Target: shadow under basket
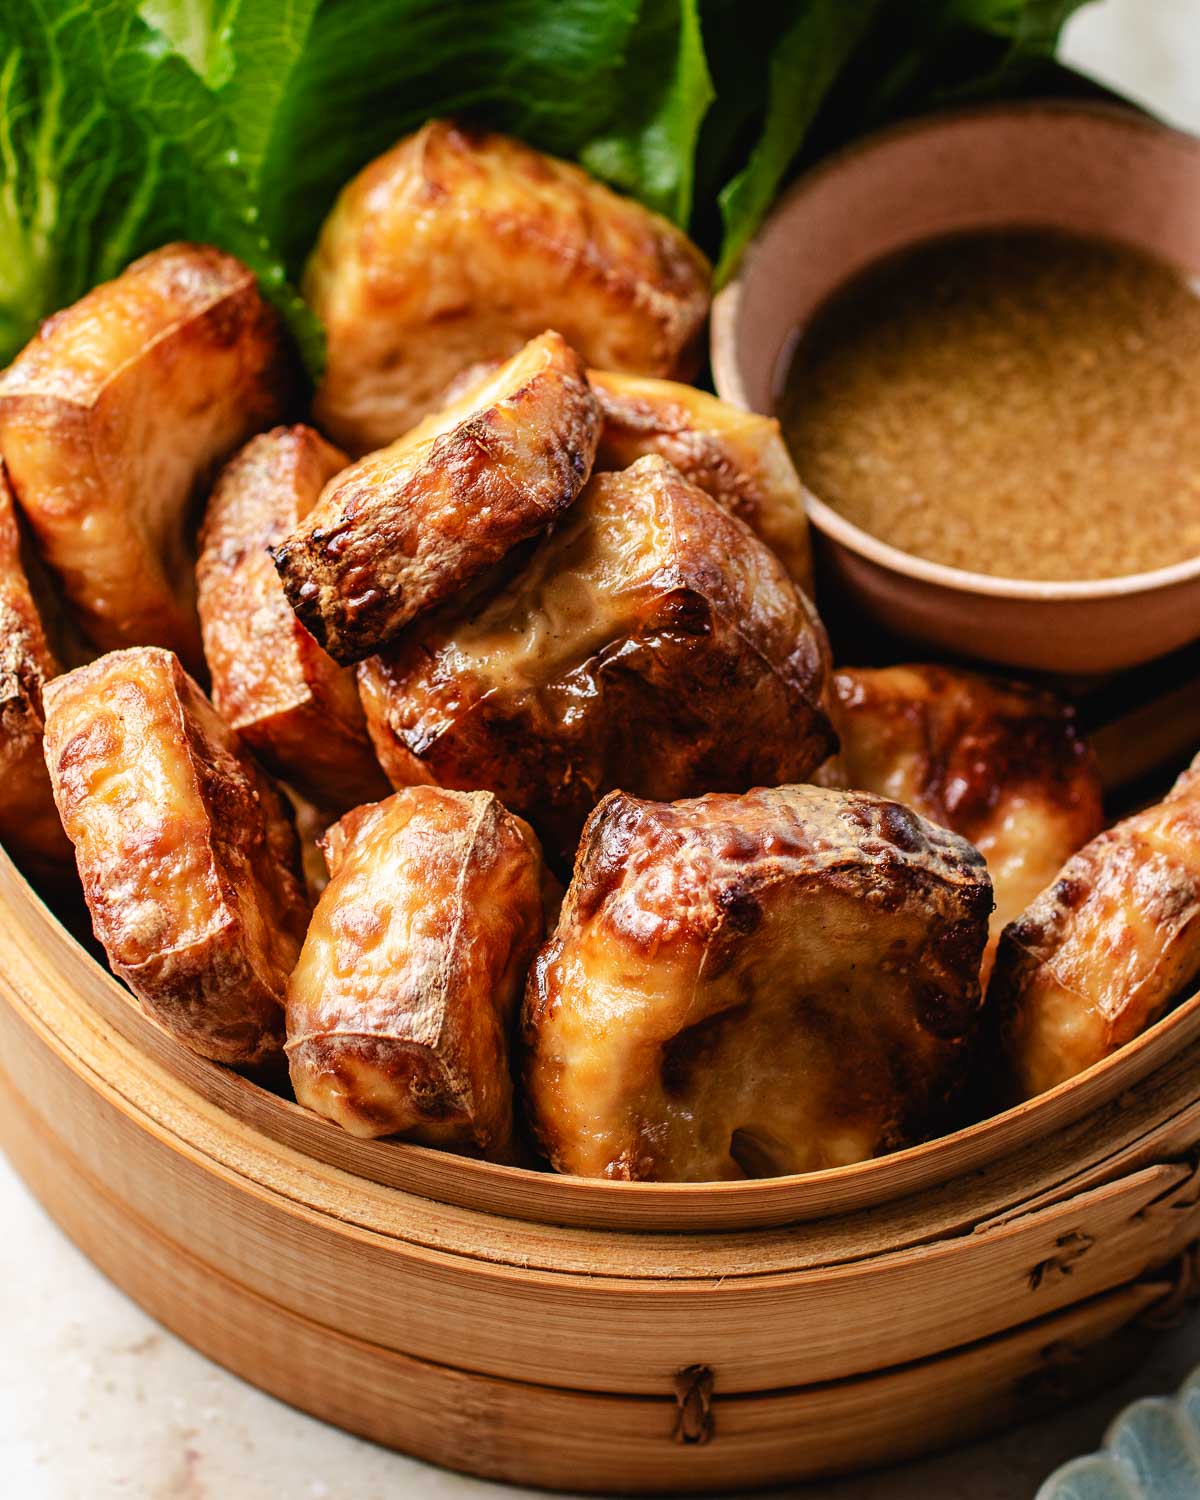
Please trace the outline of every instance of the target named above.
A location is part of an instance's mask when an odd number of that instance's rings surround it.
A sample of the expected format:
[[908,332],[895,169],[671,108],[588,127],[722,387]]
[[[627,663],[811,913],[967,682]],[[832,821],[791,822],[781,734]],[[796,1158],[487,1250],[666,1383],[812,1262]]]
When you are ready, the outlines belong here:
[[1,854],[0,907],[8,938],[0,983],[0,1143],[48,1212],[105,1273],[153,1316],[214,1360],[288,1403],[373,1440],[478,1476],[570,1490],[659,1492],[739,1489],[889,1463],[1008,1424],[1121,1374],[1156,1329],[1178,1316],[1190,1297],[1200,1225],[1200,997],[1187,1002],[1120,1054],[1040,1099],[936,1142],[845,1169],[758,1182],[668,1186],[583,1180],[490,1165],[404,1144],[361,1141],[177,1045],[68,934]]

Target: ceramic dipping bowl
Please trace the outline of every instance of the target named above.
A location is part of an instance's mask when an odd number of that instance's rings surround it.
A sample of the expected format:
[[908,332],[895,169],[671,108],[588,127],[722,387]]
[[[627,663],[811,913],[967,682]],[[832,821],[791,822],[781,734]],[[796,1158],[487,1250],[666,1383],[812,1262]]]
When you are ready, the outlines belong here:
[[[1052,228],[1125,242],[1172,263],[1200,282],[1200,141],[1119,105],[1051,102],[1014,104],[932,116],[878,134],[824,161],[785,194],[745,255],[738,277],[716,297],[712,321],[712,360],[716,387],[722,398],[754,411],[773,413],[798,337],[815,311],[843,282],[890,253],[948,233],[1020,226]],[[824,587],[839,590],[889,631],[947,652],[1011,666],[1065,673],[1101,673],[1140,664],[1200,637],[1200,557],[1148,572],[1094,581],[1051,582],[1004,578],[941,565],[901,551],[849,522],[814,493],[805,491],[809,515],[817,534]]]

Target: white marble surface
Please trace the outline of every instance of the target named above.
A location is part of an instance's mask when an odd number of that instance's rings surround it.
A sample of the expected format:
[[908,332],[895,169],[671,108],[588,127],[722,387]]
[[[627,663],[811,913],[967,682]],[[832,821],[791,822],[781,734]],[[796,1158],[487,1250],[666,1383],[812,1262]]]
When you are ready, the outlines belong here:
[[[514,1497],[520,1492],[451,1475],[349,1438],[273,1401],[211,1364],[158,1327],[100,1276],[52,1226],[0,1157],[0,1497],[4,1500],[319,1500],[437,1500],[441,1497]],[[1110,1415],[1133,1395],[1169,1390],[1200,1360],[1200,1327],[1195,1323],[1163,1340],[1150,1362],[1125,1386],[1059,1417],[1026,1427],[1003,1438],[903,1469],[805,1488],[806,1500],[1026,1500],[1045,1474],[1065,1458],[1095,1447]],[[1081,13],[1069,26],[1067,56],[1181,125],[1200,131],[1200,0],[1104,0]]]

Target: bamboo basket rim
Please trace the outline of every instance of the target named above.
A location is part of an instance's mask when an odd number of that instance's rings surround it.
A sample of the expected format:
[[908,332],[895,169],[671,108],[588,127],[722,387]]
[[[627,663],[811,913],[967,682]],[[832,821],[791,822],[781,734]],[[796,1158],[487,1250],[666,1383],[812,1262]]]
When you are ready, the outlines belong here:
[[[1193,1081],[1200,1067],[1200,1044],[1175,1056],[1124,1104],[1117,1101],[1060,1134],[942,1186],[867,1210],[781,1228],[766,1224],[717,1224],[718,1235],[688,1232],[695,1226],[668,1225],[669,1233],[635,1234],[602,1218],[584,1227],[496,1213],[491,1206],[460,1205],[350,1174],[243,1124],[231,1111],[198,1092],[93,1009],[44,987],[45,973],[28,961],[0,974],[0,994],[16,1018],[80,1083],[144,1132],[219,1180],[239,1184],[247,1202],[276,1204],[305,1224],[323,1222],[330,1233],[390,1246],[423,1262],[470,1259],[477,1274],[514,1269],[523,1284],[543,1278],[626,1283],[701,1284],[707,1301],[726,1281],[794,1281],[794,1273],[923,1256],[932,1247],[1013,1227],[1123,1181],[1168,1170],[1165,1192],[1200,1183],[1200,1166],[1191,1147],[1200,1125]],[[24,1092],[25,1080],[0,1068],[0,1095]]]
[[487,1162],[403,1141],[362,1141],[238,1074],[191,1053],[142,1009],[134,997],[84,948],[0,850],[0,919],[25,918],[59,982],[176,1078],[235,1119],[291,1150],[367,1181],[451,1205],[535,1223],[619,1230],[696,1231],[783,1227],[886,1205],[986,1168],[1112,1104],[1200,1038],[1200,993],[1194,994],[1109,1058],[1043,1095],[944,1136],[856,1164],[791,1176],[730,1182],[654,1184],[587,1178]]
[[[1148,1194],[1145,1218],[1167,1197],[1194,1201],[1200,1178],[1196,1141],[1200,1117],[1193,1081],[1200,1066],[1200,1044],[1177,1055],[1127,1101],[1108,1106],[1061,1134],[943,1186],[868,1210],[797,1226],[719,1225],[722,1233],[698,1235],[676,1225],[673,1233],[637,1234],[605,1222],[582,1228],[499,1215],[487,1208],[462,1207],[351,1175],[249,1127],[194,1089],[74,995],[46,987],[47,967],[35,955],[20,954],[0,975],[0,994],[15,1021],[59,1068],[148,1139],[171,1150],[187,1168],[240,1193],[246,1205],[284,1213],[296,1228],[322,1226],[324,1233],[359,1247],[384,1246],[405,1261],[428,1268],[472,1264],[472,1277],[496,1278],[527,1288],[625,1286],[697,1289],[711,1310],[735,1284],[798,1286],[810,1273],[869,1272],[888,1266],[924,1263],[931,1251],[984,1242],[1032,1224],[1065,1226],[1075,1220],[1082,1204],[1108,1200],[1119,1183]],[[0,1065],[0,1099],[21,1098],[36,1111],[39,1082]],[[1059,1243],[1047,1230],[1044,1247]]]
[[[970,1371],[986,1370],[993,1376],[985,1395],[996,1426],[1005,1415],[993,1405],[999,1393],[1016,1392],[1033,1404],[1007,1412],[1008,1418],[1032,1415],[1068,1393],[1062,1384],[1065,1370],[1095,1369],[1094,1357],[1109,1358],[1107,1339],[1134,1336],[1179,1294],[1170,1267],[1150,1268],[1135,1279],[1035,1315],[1024,1322],[923,1358],[887,1364],[844,1378],[716,1391],[716,1425],[706,1429],[721,1440],[680,1446],[676,1435],[681,1396],[674,1382],[649,1391],[582,1388],[538,1381],[525,1372],[502,1374],[469,1369],[368,1339],[361,1331],[330,1323],[234,1278],[168,1235],[81,1169],[67,1153],[74,1177],[50,1183],[44,1206],[95,1262],[169,1328],[242,1377],[293,1405],[375,1441],[480,1476],[577,1492],[731,1493],[794,1481],[796,1430],[817,1433],[832,1416],[847,1429],[848,1460],[805,1470],[803,1477],[860,1470],[862,1413],[919,1406],[921,1386],[932,1378],[944,1395],[960,1390]],[[438,1445],[428,1435],[444,1432],[447,1411],[479,1410],[490,1429],[511,1433],[517,1411],[548,1401],[574,1434],[584,1413],[595,1415],[595,1442],[602,1453],[612,1453],[612,1433],[638,1417],[642,1453],[635,1490],[623,1456],[605,1469],[603,1482],[584,1479],[576,1453],[552,1473],[529,1471],[528,1432],[516,1437],[515,1461],[494,1470],[463,1462],[462,1453],[493,1452],[476,1430]],[[144,1264],[146,1246],[162,1247],[154,1262],[168,1274],[134,1283],[89,1208],[79,1208],[79,1187],[90,1187],[109,1216],[137,1238],[137,1260]],[[326,1366],[347,1349],[371,1363],[349,1402],[341,1379],[316,1390],[309,1378],[283,1378],[316,1363]],[[413,1401],[395,1402],[395,1385],[408,1372],[410,1396],[425,1395],[433,1381],[447,1389],[429,1410],[421,1404],[416,1426],[379,1420],[379,1414],[413,1413]],[[290,1353],[267,1370],[240,1330],[274,1320],[264,1347],[277,1349],[282,1329]],[[13,1138],[14,1156],[27,1180],[39,1181],[46,1167],[32,1148],[33,1134]],[[213,1283],[220,1283],[218,1318],[180,1312],[208,1301]],[[911,1455],[889,1431],[888,1444],[866,1466]],[[960,1416],[938,1402],[946,1431],[937,1447],[950,1444]],[[759,1475],[753,1463],[766,1443],[779,1449],[773,1465]],[[308,1335],[308,1351],[298,1359],[286,1332],[300,1328]],[[500,1413],[495,1400],[507,1392],[520,1405]],[[924,1430],[909,1420],[902,1425],[906,1436]],[[655,1459],[650,1479],[646,1469],[647,1454]]]
[[[1197,1220],[1200,1041],[1172,1056],[1140,1087],[1061,1133],[934,1191],[819,1224],[716,1234],[638,1234],[621,1227],[569,1228],[450,1206],[334,1169],[248,1125],[172,1071],[178,1048],[135,1016],[117,985],[98,987],[124,1013],[116,1026],[91,1002],[96,966],[78,946],[57,941],[0,870],[0,915],[15,938],[0,974],[0,1137],[33,1188],[86,1252],[157,1316],[193,1308],[177,1331],[264,1388],[348,1427],[377,1394],[384,1423],[366,1435],[472,1470],[505,1433],[511,1456],[502,1478],[545,1483],[536,1461],[548,1403],[586,1423],[609,1467],[570,1460],[558,1471],[576,1488],[698,1489],[697,1453],[721,1459],[725,1492],[761,1479],[793,1480],[825,1463],[825,1436],[813,1406],[843,1423],[846,1465],[861,1461],[861,1415],[889,1392],[904,1406],[940,1408],[946,1439],[1004,1393],[1060,1390],[1057,1351],[1094,1307],[1111,1308],[1113,1330],[1181,1295]],[[678,1448],[679,1372],[713,1371],[717,1443],[701,1449]],[[611,1445],[632,1414],[653,1414],[636,1455]],[[893,1416],[879,1437],[881,1460],[923,1426]],[[777,1464],[763,1468],[760,1414],[776,1411]],[[283,1345],[300,1318],[310,1336],[302,1356]],[[411,1397],[395,1405],[395,1371],[412,1370]],[[796,1421],[813,1436],[813,1460],[795,1449]],[[361,1366],[345,1368],[346,1330],[354,1332]],[[226,1071],[201,1065],[196,1077],[224,1083]],[[519,1392],[504,1412],[491,1399],[499,1391]],[[735,1416],[754,1420],[739,1448]],[[1017,1362],[994,1374],[1005,1349]]]

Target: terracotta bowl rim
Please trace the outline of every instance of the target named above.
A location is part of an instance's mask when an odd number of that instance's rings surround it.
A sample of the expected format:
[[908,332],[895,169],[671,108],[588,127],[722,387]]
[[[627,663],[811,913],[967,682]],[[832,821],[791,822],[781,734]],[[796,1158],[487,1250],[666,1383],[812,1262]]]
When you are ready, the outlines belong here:
[[[778,231],[794,203],[804,198],[818,182],[898,140],[925,136],[934,138],[964,123],[992,119],[1030,120],[1048,116],[1072,122],[1103,122],[1162,139],[1195,155],[1200,178],[1200,136],[1159,121],[1130,104],[1093,100],[1047,99],[969,105],[942,110],[882,128],[835,151],[801,175],[780,198],[746,250],[738,275],[714,297],[711,321],[711,352],[714,380],[719,396],[743,408],[747,406],[736,354],[736,335],[744,286],[753,277],[756,251]],[[1153,570],[1089,580],[1039,580],[982,573],[937,562],[897,548],[845,518],[804,484],[805,508],[811,523],[829,539],[887,571],[956,592],[1035,603],[1116,599],[1168,589],[1200,578],[1200,554]]]

